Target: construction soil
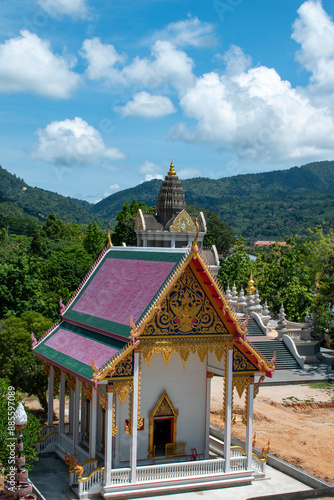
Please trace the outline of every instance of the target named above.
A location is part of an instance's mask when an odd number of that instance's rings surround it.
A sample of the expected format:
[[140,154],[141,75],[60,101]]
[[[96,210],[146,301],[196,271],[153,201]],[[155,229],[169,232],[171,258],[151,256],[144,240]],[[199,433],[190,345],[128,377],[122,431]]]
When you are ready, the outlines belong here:
[[[329,389],[317,389],[302,385],[297,385],[261,387],[254,401],[254,413],[253,430],[256,434],[256,447],[262,449],[270,441],[270,454],[274,455],[301,469],[334,485],[334,383]],[[212,379],[211,402],[211,424],[223,430],[223,424],[220,418],[222,395],[222,379],[216,376]],[[246,429],[242,422],[242,416],[244,412],[244,396],[240,399],[234,390],[234,401],[233,405],[236,421],[232,428],[232,435],[244,441]]]
[[[254,416],[253,429],[256,434],[256,447],[262,449],[270,439],[270,453],[334,485],[334,383],[330,389],[319,389],[311,388],[306,385],[262,386],[254,402]],[[215,376],[212,380],[211,401],[211,424],[223,430],[223,424],[220,418],[223,386],[221,378]],[[232,428],[232,434],[238,438],[244,440],[246,428],[242,423],[242,417],[244,410],[244,396],[240,400],[235,391],[233,408],[236,421]],[[24,400],[26,406],[37,416],[41,418],[46,417],[37,400],[32,398],[28,398]],[[0,493],[2,489],[2,479],[0,475]],[[57,399],[54,410],[57,411]]]

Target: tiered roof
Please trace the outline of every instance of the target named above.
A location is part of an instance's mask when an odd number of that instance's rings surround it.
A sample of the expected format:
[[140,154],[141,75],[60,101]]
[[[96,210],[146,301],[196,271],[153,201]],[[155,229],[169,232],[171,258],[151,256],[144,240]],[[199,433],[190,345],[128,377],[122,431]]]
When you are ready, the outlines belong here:
[[34,347],[35,354],[44,360],[53,364],[87,382],[93,383],[111,373],[118,363],[139,345],[146,325],[154,318],[161,305],[188,267],[197,278],[200,286],[209,300],[223,326],[224,332],[233,337],[235,344],[248,356],[248,360],[253,363],[255,371],[264,371],[270,376],[274,368],[246,342],[246,325],[241,325],[233,309],[228,303],[225,295],[215,277],[211,275],[208,266],[199,250],[195,239],[192,249],[113,247],[104,251],[66,308],[61,311],[61,322],[56,324]]

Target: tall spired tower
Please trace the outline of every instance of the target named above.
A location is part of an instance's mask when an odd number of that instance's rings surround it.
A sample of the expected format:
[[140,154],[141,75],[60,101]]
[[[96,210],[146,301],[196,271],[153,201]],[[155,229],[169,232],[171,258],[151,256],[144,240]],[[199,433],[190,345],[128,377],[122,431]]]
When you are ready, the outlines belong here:
[[207,229],[204,215],[201,211],[197,216],[189,214],[186,209],[186,204],[182,186],[180,181],[175,171],[173,162],[171,162],[168,172],[162,184],[157,200],[155,214],[146,214],[140,209],[138,210],[134,227],[137,235],[137,246],[144,247],[151,247],[180,248],[190,246],[197,232],[196,220],[199,228],[198,245],[202,250],[213,272],[217,273],[219,266],[219,258],[215,245],[210,249],[203,249],[203,239]]
[[173,162],[171,162],[169,170],[162,184],[156,205],[158,217],[163,225],[166,225],[168,221],[177,216],[180,212],[186,208],[186,204],[181,183],[175,171]]

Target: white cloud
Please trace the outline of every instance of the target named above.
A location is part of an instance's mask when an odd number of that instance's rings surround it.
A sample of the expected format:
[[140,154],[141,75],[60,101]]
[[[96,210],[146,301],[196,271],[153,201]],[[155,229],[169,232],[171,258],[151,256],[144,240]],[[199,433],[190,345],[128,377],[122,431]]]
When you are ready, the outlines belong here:
[[115,63],[125,63],[125,57],[117,53],[117,52],[114,46],[110,44],[102,44],[99,38],[96,37],[92,39],[87,39],[83,42],[82,51],[82,56],[88,60],[89,64],[86,73],[89,79],[94,80],[105,79],[117,82],[122,80],[119,69],[114,68]]
[[328,110],[323,107],[316,107],[304,93],[292,88],[290,82],[282,80],[275,70],[262,66],[245,70],[245,65],[241,61],[246,60],[242,52],[234,50],[236,62],[232,62],[232,54],[228,54],[228,62],[235,69],[229,74],[219,75],[214,72],[206,74],[197,79],[196,85],[188,90],[179,101],[186,116],[197,121],[197,126],[191,130],[182,122],[172,128],[170,135],[171,139],[179,139],[189,142],[200,142],[208,144],[222,146],[227,150],[233,150],[240,156],[270,162],[277,162],[285,160],[298,160],[313,158],[326,158],[334,153],[334,121]]
[[157,40],[169,40],[176,46],[208,47],[216,44],[217,42],[214,32],[214,25],[206,22],[202,22],[196,17],[189,17],[188,19],[176,22],[172,22],[166,26],[166,28],[155,33],[154,38]]
[[43,129],[38,129],[37,133],[38,137],[38,141],[34,146],[32,153],[32,158],[55,164],[68,165],[97,165],[102,159],[117,160],[124,158],[124,154],[118,148],[111,148],[106,146],[98,131],[80,117],[76,117],[72,120],[66,119],[63,121],[55,121],[50,123]]
[[296,57],[303,67],[311,73],[311,82],[317,86],[320,86],[322,91],[326,88],[332,93],[334,82],[334,24],[330,17],[324,10],[320,1],[308,0],[302,4],[298,10],[299,18],[297,18],[293,26],[292,38],[301,45],[301,49],[297,52]]
[[134,116],[148,118],[158,118],[177,112],[173,104],[169,98],[164,96],[158,95],[152,95],[147,92],[143,91],[134,95],[133,100],[128,102],[124,107],[117,107],[115,110],[124,116]]
[[73,18],[85,19],[88,13],[88,9],[85,0],[37,0],[37,1],[41,8],[51,16],[56,17],[64,15],[67,15]]
[[139,173],[144,174],[145,174],[145,178],[140,182],[149,181],[153,179],[159,179],[163,180],[164,176],[160,173],[162,170],[161,166],[158,165],[153,162],[146,160],[139,168]]
[[18,37],[10,39],[0,45],[0,92],[12,93],[15,92],[31,92],[53,98],[68,98],[80,82],[80,76],[70,71],[76,61],[72,58],[67,58],[54,54],[51,50],[49,42],[41,39],[36,35],[27,30],[23,30]]
[[141,58],[137,57],[129,64],[125,66],[125,57],[118,54],[114,46],[109,44],[104,44],[97,38],[90,40],[85,40],[82,47],[82,55],[88,60],[88,67],[86,71],[88,78],[95,80],[103,80],[112,85],[119,84],[129,86],[134,84],[147,88],[156,88],[162,85],[170,85],[180,91],[194,84],[195,78],[192,71],[194,62],[184,51],[178,50],[170,41],[157,41],[152,48],[151,53],[151,58]]

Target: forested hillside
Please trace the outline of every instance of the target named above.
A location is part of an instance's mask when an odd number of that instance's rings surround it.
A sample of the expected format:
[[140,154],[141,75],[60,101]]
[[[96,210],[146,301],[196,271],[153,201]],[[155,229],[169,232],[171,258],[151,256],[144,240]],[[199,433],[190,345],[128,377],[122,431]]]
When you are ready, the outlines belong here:
[[[333,202],[334,184],[334,161],[323,161],[281,171],[242,175],[214,180],[206,178],[199,178],[183,180],[182,184],[187,203],[195,206],[199,209],[208,209],[216,213],[233,228],[235,233],[247,238],[282,238],[296,234],[303,235],[307,234],[308,227],[314,228],[320,223],[326,228],[333,227],[334,221],[334,206]],[[162,181],[154,180],[142,184],[134,188],[116,193],[103,200],[94,206],[94,212],[102,218],[113,218],[121,208],[124,202],[135,198],[139,201],[144,202],[149,206],[155,204],[157,195]]]
[[11,219],[25,219],[28,221],[37,223],[44,220],[53,212],[65,222],[71,222],[88,224],[96,218],[91,212],[92,205],[85,201],[63,196],[53,192],[30,186],[21,179],[10,173],[0,166],[0,222],[4,225],[4,220],[12,225],[18,222]]
[[[195,178],[182,181],[187,204],[201,210],[208,209],[218,215],[233,228],[235,234],[252,239],[274,239],[307,234],[309,228],[313,229],[320,223],[326,230],[334,226],[334,161],[322,161],[286,170],[263,173],[240,175],[221,179]],[[71,222],[87,224],[95,220],[103,227],[107,227],[107,221],[114,220],[124,204],[134,199],[149,206],[155,206],[161,182],[156,179],[116,193],[93,205],[85,201],[62,196],[55,193],[27,185],[24,181],[0,167],[0,229],[9,224],[13,232],[33,235],[34,225],[43,221],[52,211],[65,222]]]

